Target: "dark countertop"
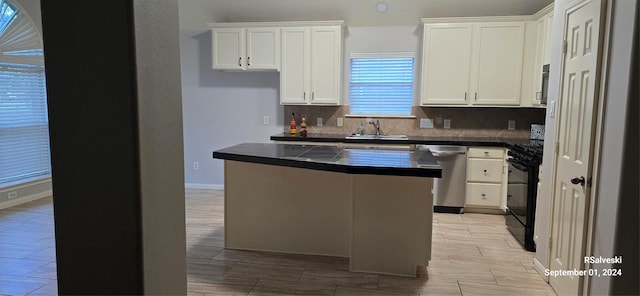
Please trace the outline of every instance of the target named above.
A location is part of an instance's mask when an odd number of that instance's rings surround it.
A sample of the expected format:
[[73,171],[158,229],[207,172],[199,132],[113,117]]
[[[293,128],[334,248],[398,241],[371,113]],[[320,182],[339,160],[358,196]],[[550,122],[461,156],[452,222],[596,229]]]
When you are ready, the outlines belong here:
[[219,150],[213,152],[213,158],[263,164],[291,167],[355,174],[387,175],[429,177],[440,178],[442,173],[442,169],[429,150],[422,149],[343,148],[331,146],[266,143],[245,143]]
[[489,146],[510,148],[514,145],[519,144],[528,144],[531,140],[527,138],[509,138],[487,137],[446,137],[436,136],[432,137],[410,136],[405,140],[366,139],[346,139],[347,135],[341,134],[317,134],[309,133],[305,138],[298,135],[291,135],[287,133],[282,133],[271,136],[270,139],[276,141],[298,141],[321,142],[363,143],[376,144],[407,144],[440,145],[484,146]]

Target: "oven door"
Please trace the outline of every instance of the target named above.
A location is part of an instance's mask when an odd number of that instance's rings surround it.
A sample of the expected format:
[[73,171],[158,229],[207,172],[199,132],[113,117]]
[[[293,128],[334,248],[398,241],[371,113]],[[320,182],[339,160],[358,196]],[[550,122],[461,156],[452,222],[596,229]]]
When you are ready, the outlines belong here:
[[535,193],[531,191],[537,181],[531,178],[535,173],[535,168],[527,166],[510,159],[508,171],[507,208],[507,213],[505,220],[508,229],[517,241],[528,251],[535,251],[536,247],[533,235],[534,227],[535,205]]
[[507,204],[507,207],[511,214],[515,216],[524,227],[527,223],[527,212],[529,180],[529,171],[527,167],[513,160],[508,160],[509,165],[508,170]]

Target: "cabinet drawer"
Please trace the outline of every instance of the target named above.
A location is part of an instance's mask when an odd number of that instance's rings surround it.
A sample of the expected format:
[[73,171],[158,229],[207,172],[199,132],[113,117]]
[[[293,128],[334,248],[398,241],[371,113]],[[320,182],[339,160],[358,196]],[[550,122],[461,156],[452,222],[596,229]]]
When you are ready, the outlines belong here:
[[502,182],[503,166],[503,159],[468,159],[467,164],[467,181],[472,182],[495,182],[500,183]]
[[502,148],[488,147],[484,148],[472,147],[468,149],[468,157],[471,158],[504,158],[504,149]]
[[499,184],[468,183],[467,182],[466,199],[466,205],[484,206],[491,207],[500,207],[501,201],[501,185]]

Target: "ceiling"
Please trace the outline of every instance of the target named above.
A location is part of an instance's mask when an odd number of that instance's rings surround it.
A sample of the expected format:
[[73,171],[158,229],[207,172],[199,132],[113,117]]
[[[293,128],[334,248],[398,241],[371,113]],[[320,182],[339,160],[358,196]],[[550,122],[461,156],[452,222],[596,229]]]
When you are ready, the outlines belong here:
[[[345,20],[348,26],[392,26],[417,25],[421,17],[458,17],[481,16],[531,15],[554,1],[552,0],[315,0],[180,0],[180,7],[181,25],[193,28],[202,27],[208,22],[282,21],[319,20]],[[375,8],[378,2],[386,2],[388,6],[388,11],[384,13],[377,12]]]

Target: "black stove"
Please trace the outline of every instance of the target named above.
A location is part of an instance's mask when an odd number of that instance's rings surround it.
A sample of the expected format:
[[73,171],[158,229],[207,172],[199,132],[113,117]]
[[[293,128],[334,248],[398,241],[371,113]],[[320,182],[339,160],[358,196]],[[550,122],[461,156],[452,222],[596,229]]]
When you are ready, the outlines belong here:
[[508,170],[507,209],[506,223],[509,230],[516,239],[522,244],[523,248],[529,251],[535,251],[536,247],[534,239],[535,209],[536,208],[538,176],[539,168],[542,162],[543,148],[544,143],[540,140],[531,140],[529,143],[516,145],[512,146],[508,152],[508,160],[509,166]]
[[542,140],[532,140],[528,143],[524,144],[517,144],[513,146],[508,152],[508,156],[514,161],[519,163],[525,166],[539,166],[542,162],[543,151],[544,143]]

